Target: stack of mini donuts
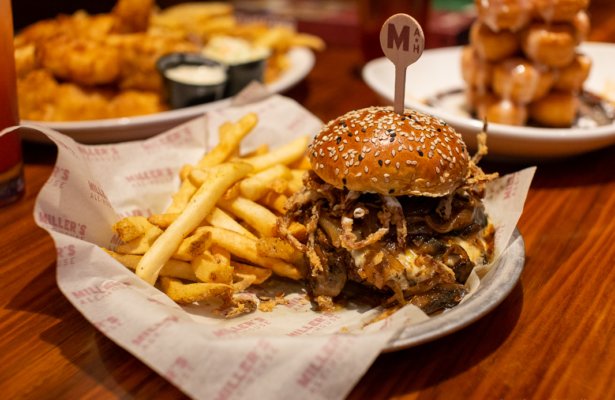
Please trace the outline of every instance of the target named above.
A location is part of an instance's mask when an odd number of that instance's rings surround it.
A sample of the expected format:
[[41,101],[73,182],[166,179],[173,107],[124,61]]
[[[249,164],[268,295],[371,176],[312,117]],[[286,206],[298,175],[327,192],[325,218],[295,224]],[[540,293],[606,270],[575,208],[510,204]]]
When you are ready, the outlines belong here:
[[569,127],[575,122],[579,106],[579,95],[590,72],[591,60],[578,51],[578,45],[587,37],[590,27],[589,18],[586,12],[589,0],[475,0],[478,16],[470,31],[470,44],[462,50],[462,76],[467,85],[467,100],[472,112],[481,120],[512,125],[525,125],[529,123],[549,127]]

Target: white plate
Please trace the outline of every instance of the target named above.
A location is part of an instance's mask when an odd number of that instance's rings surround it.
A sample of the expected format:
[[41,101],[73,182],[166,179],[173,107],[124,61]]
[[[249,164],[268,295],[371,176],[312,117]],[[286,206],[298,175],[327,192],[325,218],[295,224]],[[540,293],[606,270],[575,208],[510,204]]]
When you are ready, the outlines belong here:
[[[122,118],[69,122],[45,122],[24,120],[20,122],[25,125],[40,125],[61,132],[82,143],[95,144],[144,139],[165,131],[181,123],[196,117],[209,110],[230,106],[230,98],[218,101],[149,115]],[[308,48],[297,47],[290,50],[288,54],[291,67],[277,80],[265,86],[271,93],[280,93],[292,87],[305,78],[314,66],[315,56]],[[22,135],[25,140],[49,143],[45,137],[35,132],[23,130]]]
[[479,288],[469,298],[458,305],[446,311],[423,322],[411,325],[404,329],[399,336],[393,339],[383,351],[387,352],[399,350],[428,342],[452,333],[461,329],[484,316],[500,304],[508,295],[516,285],[524,268],[525,258],[525,250],[523,238],[516,230],[506,251],[498,261],[481,280]]
[[[499,124],[489,124],[488,139],[489,154],[504,157],[527,158],[533,159],[561,157],[575,155],[611,145],[615,142],[615,124],[591,128],[570,128],[566,129],[546,128],[518,127]],[[460,71],[461,47],[450,47],[425,51],[420,59],[407,69],[405,101],[406,106],[437,116],[445,120],[461,133],[470,147],[475,147],[475,134],[481,130],[482,122],[450,109],[436,108],[426,105],[424,100],[441,93],[464,87]],[[593,64],[589,77],[585,85],[586,90],[602,95],[608,90],[615,91],[615,70],[612,65],[615,58],[615,45],[604,43],[585,43],[580,46],[581,51],[591,57]],[[391,104],[394,98],[394,66],[387,58],[380,58],[367,63],[363,70],[363,78],[367,85],[378,94],[384,103]],[[615,93],[610,93],[611,98],[615,97]]]

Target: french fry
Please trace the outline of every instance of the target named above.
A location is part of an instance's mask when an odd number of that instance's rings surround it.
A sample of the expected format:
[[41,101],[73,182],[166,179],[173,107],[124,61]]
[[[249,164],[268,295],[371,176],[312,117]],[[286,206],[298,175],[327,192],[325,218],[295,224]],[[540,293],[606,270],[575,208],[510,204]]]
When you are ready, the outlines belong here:
[[303,254],[296,249],[287,241],[283,239],[274,237],[268,237],[264,238],[260,238],[256,244],[256,249],[258,254],[267,257],[278,258],[296,265],[302,262]]
[[[205,217],[205,221],[210,225],[234,231],[256,239],[255,235],[245,228],[232,217],[218,207],[215,207],[210,214]],[[179,213],[175,213],[171,214],[154,214],[148,217],[148,221],[162,229],[166,229],[179,215]]]
[[200,281],[212,283],[218,283],[231,284],[233,281],[233,268],[230,263],[230,258],[226,258],[210,251],[206,251],[194,259],[191,264],[195,275]]
[[307,228],[303,224],[296,222],[292,222],[289,227],[289,233],[299,240],[299,241],[304,242],[307,240]]
[[182,180],[182,182],[178,191],[172,195],[172,200],[170,205],[166,208],[165,213],[169,214],[178,213],[182,211],[188,203],[190,199],[194,194],[198,188],[188,179]]
[[116,247],[116,251],[120,253],[142,255],[146,253],[160,236],[163,234],[163,231],[159,228],[153,225],[145,232],[145,234],[130,241],[125,243],[120,244]]
[[[254,113],[248,113],[235,123],[227,122],[221,125],[219,129],[219,143],[199,160],[196,166],[198,170],[208,167],[216,166],[225,161],[233,154],[238,151],[240,142],[254,127],[258,121],[258,116]],[[193,172],[198,174],[191,165],[184,165],[180,172],[180,176],[183,179],[179,189],[172,197],[172,201],[165,211],[165,213],[174,213],[181,212],[185,207],[200,185],[195,183],[193,177]]]
[[131,216],[121,219],[112,226],[112,230],[116,233],[122,242],[129,242],[143,236],[148,230],[152,228],[152,224],[148,220],[148,219],[142,216]]
[[161,268],[177,249],[184,238],[197,227],[213,209],[217,201],[231,185],[249,173],[252,169],[249,165],[242,163],[226,163],[208,169],[209,180],[198,189],[184,210],[158,238],[140,261],[136,269],[136,274],[150,284],[154,284]]
[[275,179],[271,184],[271,191],[281,194],[285,192],[287,190],[289,181],[285,179]]
[[261,144],[253,150],[245,154],[241,155],[241,157],[251,157],[260,155],[265,154],[269,152],[269,145],[267,144]]
[[277,193],[273,191],[270,191],[264,195],[259,201],[259,203],[272,210],[280,214],[286,214],[286,206],[288,199],[287,195]]
[[211,241],[208,233],[201,231],[197,228],[194,233],[184,239],[180,244],[177,250],[172,256],[172,258],[185,261],[190,261],[202,254],[210,247]]
[[252,171],[255,173],[259,172],[278,164],[282,164],[287,165],[297,160],[305,154],[306,149],[308,142],[308,136],[302,136],[286,144],[276,148],[265,154],[241,159],[241,161],[245,162],[253,166],[254,170]]
[[206,221],[213,226],[216,227],[222,228],[239,233],[245,236],[256,239],[256,236],[251,232],[245,228],[233,218],[221,209],[217,207],[206,217]]
[[[171,259],[166,262],[160,272],[160,276],[172,277],[195,282],[198,280],[192,268],[191,264],[187,262]],[[103,249],[112,257],[131,270],[135,270],[142,256],[138,255],[122,254],[107,249]]]
[[190,173],[194,167],[193,166],[189,164],[184,164],[186,165],[183,165],[179,172],[180,180],[183,181],[187,179]]
[[179,215],[179,213],[165,213],[163,214],[153,214],[148,217],[148,221],[152,224],[162,229],[166,229]]
[[251,275],[255,277],[253,284],[261,284],[265,282],[272,275],[272,271],[269,269],[254,266],[236,261],[232,261],[232,265],[234,269],[234,274]]
[[297,33],[291,37],[290,42],[290,46],[301,46],[308,47],[320,51],[324,50],[326,46],[324,41],[320,38],[316,36],[302,33]]
[[174,301],[179,304],[189,304],[195,302],[201,302],[216,303],[220,302],[227,303],[231,303],[233,289],[231,285],[215,283],[192,283],[184,284],[178,279],[167,277],[160,277],[160,284],[162,291]]
[[267,208],[255,202],[242,197],[238,197],[231,200],[220,199],[217,204],[223,209],[229,212],[243,220],[247,224],[263,236],[275,236],[277,229],[277,217]]
[[294,162],[290,164],[289,165],[290,168],[294,170],[301,170],[305,171],[311,169],[311,164],[307,155],[304,155],[304,156]]
[[235,232],[229,231],[223,229],[211,227],[202,227],[211,231],[211,237],[213,242],[226,249],[233,255],[242,259],[246,260],[255,265],[270,269],[277,275],[296,280],[301,279],[301,274],[297,268],[291,264],[279,259],[260,256],[256,249],[256,240],[243,236]]
[[300,190],[303,186],[303,179],[306,172],[302,170],[292,169],[291,172],[292,177],[288,182],[287,189],[287,193],[292,195]]
[[239,189],[242,196],[250,200],[258,200],[264,195],[277,180],[282,179],[287,180],[293,178],[289,168],[283,165],[278,164],[257,173],[239,182]]
[[292,32],[289,28],[279,26],[271,28],[271,29],[262,33],[254,42],[255,45],[265,47],[271,48],[282,47],[287,47],[283,44],[286,39]]
[[241,141],[254,127],[258,121],[258,116],[254,113],[250,113],[243,116],[237,123],[224,123],[219,129],[219,143],[198,162],[196,166],[200,169],[217,165],[227,160],[234,152],[238,150]]
[[232,283],[233,288],[234,290],[239,292],[243,291],[253,284],[256,280],[256,275],[246,274],[237,273],[233,275],[239,279]]

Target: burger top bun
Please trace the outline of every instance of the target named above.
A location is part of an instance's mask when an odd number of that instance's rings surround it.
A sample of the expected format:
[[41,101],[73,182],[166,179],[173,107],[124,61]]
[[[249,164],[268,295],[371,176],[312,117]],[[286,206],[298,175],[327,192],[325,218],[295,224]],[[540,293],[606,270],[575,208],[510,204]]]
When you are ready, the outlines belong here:
[[396,196],[411,195],[437,197],[449,194],[463,183],[468,169],[469,156],[464,142],[459,134],[442,120],[407,108],[402,115],[394,112],[392,107],[371,107],[349,112],[329,122],[316,136],[310,145],[308,154],[315,173],[326,182],[338,188]]

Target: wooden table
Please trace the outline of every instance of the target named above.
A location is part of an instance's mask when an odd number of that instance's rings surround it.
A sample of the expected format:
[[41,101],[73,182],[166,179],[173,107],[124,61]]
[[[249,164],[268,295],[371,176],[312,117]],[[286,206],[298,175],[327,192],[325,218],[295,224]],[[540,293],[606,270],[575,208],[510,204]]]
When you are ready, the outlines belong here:
[[[350,394],[351,399],[402,397],[432,399],[474,398],[537,399],[615,399],[615,311],[612,292],[615,279],[615,146],[583,156],[540,164],[518,227],[525,240],[527,256],[523,275],[511,294],[491,313],[463,330],[428,344],[380,356]],[[183,398],[182,393],[90,325],[62,294],[56,285],[54,244],[46,232],[36,226],[32,217],[33,206],[38,192],[53,169],[55,153],[54,147],[25,143],[26,195],[18,202],[0,210],[0,283],[0,392],[3,398]],[[361,56],[357,49],[339,46],[318,54],[316,66],[305,81],[288,93],[325,121],[351,109],[377,104],[377,98],[360,79]],[[604,25],[595,27],[593,36],[612,40],[609,15],[600,14]],[[521,169],[524,165],[487,162],[483,165],[486,170],[506,172]]]

